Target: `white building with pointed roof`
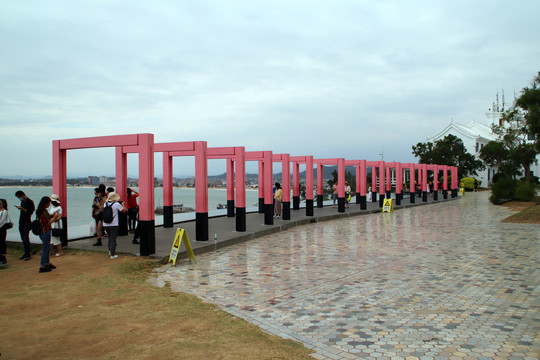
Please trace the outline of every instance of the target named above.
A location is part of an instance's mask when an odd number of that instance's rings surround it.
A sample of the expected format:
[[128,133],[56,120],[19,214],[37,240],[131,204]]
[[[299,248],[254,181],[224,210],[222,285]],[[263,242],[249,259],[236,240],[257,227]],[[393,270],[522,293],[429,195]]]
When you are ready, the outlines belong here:
[[[497,136],[492,133],[490,126],[485,125],[475,121],[473,121],[466,125],[457,123],[451,120],[451,122],[442,130],[426,138],[427,141],[432,143],[438,140],[442,140],[446,136],[450,134],[455,136],[461,139],[467,151],[478,159],[480,149],[491,141],[497,140]],[[485,187],[491,184],[492,177],[495,169],[489,168],[484,169],[486,170],[478,171],[478,175],[474,177],[481,181],[481,186]],[[459,174],[460,178],[465,174]]]
[[[489,142],[499,139],[491,130],[491,123],[501,125],[501,118],[504,112],[504,92],[503,94],[503,106],[499,109],[498,93],[497,96],[497,102],[492,104],[490,112],[486,113],[486,117],[490,123],[490,125],[486,125],[475,121],[473,121],[466,125],[457,123],[452,120],[444,129],[425,139],[429,142],[434,142],[441,139],[450,134],[454,135],[462,140],[467,151],[478,159],[480,150],[484,146]],[[481,181],[481,186],[486,187],[491,185],[493,176],[496,172],[496,168],[487,168],[481,171],[478,171],[478,175],[473,177]],[[540,172],[540,153],[537,157],[537,164],[531,164],[532,175],[539,176]],[[532,142],[535,140],[530,138],[526,142]],[[460,178],[466,174],[459,174]]]

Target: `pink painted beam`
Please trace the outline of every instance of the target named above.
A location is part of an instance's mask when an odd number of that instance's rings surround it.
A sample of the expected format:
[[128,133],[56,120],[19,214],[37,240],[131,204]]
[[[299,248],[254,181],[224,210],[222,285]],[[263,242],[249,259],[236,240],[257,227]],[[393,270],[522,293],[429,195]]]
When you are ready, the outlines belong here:
[[124,135],[108,136],[92,137],[72,139],[57,140],[60,142],[59,147],[61,149],[67,150],[76,149],[94,148],[107,147],[125,146],[134,145],[138,145],[138,138],[139,140],[137,133],[132,135]]
[[196,142],[190,141],[186,142],[177,142],[159,143],[155,144],[155,152],[173,152],[177,151],[182,152],[195,151],[195,146]]

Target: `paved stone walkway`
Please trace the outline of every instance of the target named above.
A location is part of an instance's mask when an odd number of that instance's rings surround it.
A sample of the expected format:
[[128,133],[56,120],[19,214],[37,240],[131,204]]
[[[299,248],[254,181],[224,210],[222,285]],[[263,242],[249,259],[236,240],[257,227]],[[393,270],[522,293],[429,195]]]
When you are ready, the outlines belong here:
[[316,351],[315,359],[540,359],[540,225],[506,224],[498,221],[513,213],[505,208],[489,205],[487,192],[466,195],[462,200],[404,209],[388,214],[374,214],[302,226],[198,256],[198,265],[185,262],[161,268],[151,282],[160,287],[169,282],[173,290],[191,293],[259,326],[270,333],[299,341]]

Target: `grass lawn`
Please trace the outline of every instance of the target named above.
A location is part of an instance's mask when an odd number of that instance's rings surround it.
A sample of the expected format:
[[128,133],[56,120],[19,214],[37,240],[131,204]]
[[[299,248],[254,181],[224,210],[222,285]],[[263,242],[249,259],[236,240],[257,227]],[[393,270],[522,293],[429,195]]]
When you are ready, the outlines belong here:
[[34,246],[35,255],[27,262],[18,259],[22,252],[19,247],[8,247],[8,264],[0,269],[0,286],[2,290],[0,320],[2,328],[0,339],[0,358],[10,359],[312,359],[308,354],[313,352],[301,344],[265,333],[256,326],[229,314],[210,304],[204,303],[194,296],[173,292],[168,288],[156,288],[145,281],[154,267],[158,265],[157,261],[127,256],[112,261],[104,254],[66,249],[65,256],[51,259],[58,268],[49,273],[38,273],[41,246]]

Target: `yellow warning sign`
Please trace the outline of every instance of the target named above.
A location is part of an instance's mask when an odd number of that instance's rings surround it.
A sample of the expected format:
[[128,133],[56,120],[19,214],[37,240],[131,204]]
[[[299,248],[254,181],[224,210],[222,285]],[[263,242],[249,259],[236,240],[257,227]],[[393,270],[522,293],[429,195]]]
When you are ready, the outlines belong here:
[[384,202],[383,203],[383,207],[382,212],[394,212],[393,205],[392,199],[385,198]]
[[191,258],[197,264],[187,233],[184,229],[177,228],[176,234],[170,254],[168,262],[172,261],[175,266],[176,261],[182,241],[183,241],[185,246],[187,255],[191,262]]
[[463,196],[465,195],[465,189],[462,187],[461,187],[458,192],[458,196],[464,197]]

